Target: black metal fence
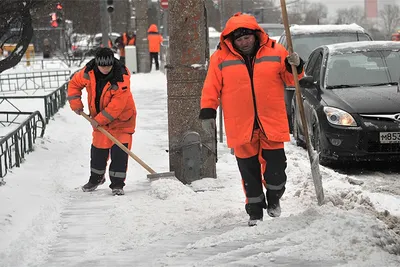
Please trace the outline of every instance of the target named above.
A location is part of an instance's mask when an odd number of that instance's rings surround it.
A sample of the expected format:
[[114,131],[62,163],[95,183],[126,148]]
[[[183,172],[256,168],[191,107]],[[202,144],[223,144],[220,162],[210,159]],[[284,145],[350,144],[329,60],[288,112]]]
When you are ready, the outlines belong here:
[[19,100],[34,99],[43,99],[44,105],[44,112],[45,120],[46,124],[49,123],[50,118],[55,115],[58,110],[65,105],[66,101],[68,82],[66,82],[55,90],[47,94],[38,96],[33,95],[29,96],[16,96],[12,95],[8,96],[0,96],[0,106],[6,103],[10,106],[14,108],[14,111],[20,112],[28,112],[25,110],[23,110],[23,107],[19,107],[15,102]]
[[0,74],[0,93],[14,93],[19,92],[29,94],[25,91],[36,91],[40,89],[47,90],[52,90],[59,87],[67,81],[68,81],[71,75],[71,70],[49,70],[45,71],[34,71],[22,73],[18,73]]
[[30,66],[30,68],[36,71],[44,70],[59,69],[67,68],[72,66],[75,67],[81,67],[81,66],[87,58],[88,57],[69,57],[65,58],[63,54],[58,54],[53,56],[53,58],[41,58],[35,57],[28,60],[24,58],[20,60],[19,64],[13,67],[14,69],[20,66],[21,65]]
[[[47,125],[50,120],[66,103],[68,82],[71,74],[70,70],[45,71],[24,73],[4,74],[0,75],[0,114],[0,124],[7,129],[11,129],[11,132],[0,138],[0,185],[5,183],[3,178],[8,172],[8,170],[14,167],[19,167],[21,162],[25,159],[25,155],[34,150],[33,145],[38,137],[43,137],[46,123]],[[36,99],[43,100],[44,110],[44,118],[36,106],[32,112],[32,101]],[[28,115],[28,118],[21,122],[21,117]]]
[[[36,111],[32,113],[26,112],[19,112],[19,115],[29,115],[17,128],[0,139],[0,178],[3,178],[8,172],[8,170],[14,167],[20,167],[20,164],[25,160],[25,155],[34,150],[33,145],[38,137],[43,137],[45,129],[45,122],[42,116],[39,111]],[[0,114],[6,115],[6,119],[15,112],[0,112]],[[7,122],[12,123],[11,120]],[[7,121],[2,121],[3,123]]]

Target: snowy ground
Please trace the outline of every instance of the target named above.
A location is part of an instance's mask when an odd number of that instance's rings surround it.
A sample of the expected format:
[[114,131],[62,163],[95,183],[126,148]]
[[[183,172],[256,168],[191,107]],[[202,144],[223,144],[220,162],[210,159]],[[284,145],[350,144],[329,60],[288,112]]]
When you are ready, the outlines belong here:
[[[326,203],[322,206],[317,205],[306,151],[295,146],[293,142],[286,144],[288,163],[287,173],[288,179],[287,190],[282,201],[282,217],[273,219],[268,217],[256,227],[248,228],[246,224],[248,218],[244,210],[244,198],[236,162],[225,144],[218,144],[218,179],[203,179],[188,186],[174,180],[159,180],[150,183],[146,177],[147,173],[134,161],[130,160],[125,196],[113,197],[106,183],[93,193],[84,193],[79,188],[89,178],[89,153],[92,129],[85,119],[76,115],[67,106],[60,110],[46,128],[45,137],[36,143],[36,150],[28,156],[21,168],[12,169],[5,179],[7,185],[0,187],[0,267],[97,266],[392,266],[400,266],[400,207],[399,172],[371,171],[367,173],[356,171],[350,175],[321,167]],[[168,171],[167,108],[166,79],[162,73],[132,75],[132,89],[138,109],[138,121],[132,151],[158,172]],[[354,180],[363,181],[364,185],[355,185],[348,182]]]

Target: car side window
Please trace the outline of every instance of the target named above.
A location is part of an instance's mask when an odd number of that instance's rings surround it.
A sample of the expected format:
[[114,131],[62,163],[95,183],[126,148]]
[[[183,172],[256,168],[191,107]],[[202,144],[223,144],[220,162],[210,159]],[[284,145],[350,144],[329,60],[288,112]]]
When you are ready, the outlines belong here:
[[312,71],[318,56],[318,54],[314,52],[310,55],[310,56],[305,68],[305,74],[308,76],[313,76],[313,75]]
[[286,40],[286,36],[284,35],[283,34],[278,42],[279,43],[287,49]]
[[316,60],[313,69],[313,73],[312,75],[314,79],[314,81],[319,81],[320,79],[321,66],[322,66],[323,55],[321,50],[317,51],[316,52]]

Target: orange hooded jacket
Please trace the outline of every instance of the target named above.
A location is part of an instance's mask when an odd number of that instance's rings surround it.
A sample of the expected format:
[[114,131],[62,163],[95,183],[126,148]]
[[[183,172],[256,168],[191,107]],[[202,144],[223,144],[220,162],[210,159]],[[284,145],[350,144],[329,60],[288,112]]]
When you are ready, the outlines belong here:
[[[261,130],[271,142],[285,142],[290,140],[284,97],[284,84],[294,85],[293,75],[286,70],[285,61],[288,53],[285,48],[271,39],[257,23],[253,16],[243,14],[236,14],[227,21],[226,27],[220,35],[220,48],[211,56],[208,72],[202,89],[200,118],[205,119],[202,113],[206,109],[215,111],[219,107],[220,99],[223,108],[224,120],[228,147],[232,148],[249,143],[252,137],[255,120],[257,120]],[[241,27],[256,30],[260,46],[254,58],[253,65],[253,75],[251,79],[243,57],[234,49],[231,39],[228,35],[235,30]],[[303,77],[303,71],[298,77]]]
[[158,29],[156,25],[155,24],[151,24],[148,30],[148,40],[149,52],[152,53],[159,53],[160,51],[160,46],[163,40],[162,36],[158,33]]
[[125,46],[131,46],[135,45],[136,37],[137,36],[132,36],[128,42],[128,37],[127,33],[123,33],[122,37],[120,37],[122,42],[120,49],[119,47],[120,52],[119,53],[121,57],[125,57]]
[[[136,108],[130,88],[130,73],[126,68],[118,63],[114,63],[113,69],[114,73],[114,77],[104,86],[100,99],[100,112],[97,112],[95,103],[96,89],[96,81],[94,71],[95,63],[94,58],[82,69],[74,75],[68,85],[68,100],[72,110],[76,110],[83,109],[84,106],[81,100],[82,90],[86,86],[88,104],[90,117],[97,121],[102,127],[113,135],[118,136],[122,134],[132,134],[135,132],[136,118]],[[96,140],[94,140],[93,145],[99,148],[104,148],[100,139],[96,145]],[[96,132],[100,132],[94,128],[94,137]]]

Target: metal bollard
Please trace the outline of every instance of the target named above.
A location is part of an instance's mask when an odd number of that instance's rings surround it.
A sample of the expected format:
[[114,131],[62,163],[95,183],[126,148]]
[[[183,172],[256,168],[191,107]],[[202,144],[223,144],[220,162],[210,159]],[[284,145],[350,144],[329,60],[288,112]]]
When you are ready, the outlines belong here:
[[201,139],[199,133],[193,131],[189,131],[184,134],[181,145],[182,151],[182,156],[183,176],[187,183],[189,184],[192,182],[200,179],[200,171],[202,163],[201,160]]

